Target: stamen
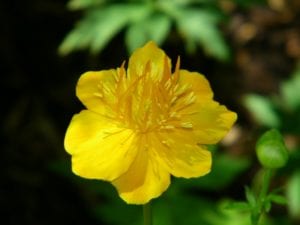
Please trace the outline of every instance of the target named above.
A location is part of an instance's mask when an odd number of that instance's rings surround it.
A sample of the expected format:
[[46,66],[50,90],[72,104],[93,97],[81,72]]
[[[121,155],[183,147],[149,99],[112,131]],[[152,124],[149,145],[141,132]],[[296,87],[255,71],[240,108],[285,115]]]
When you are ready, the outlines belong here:
[[189,129],[193,128],[193,124],[190,122],[182,122],[181,125],[182,128],[185,128]]
[[98,92],[92,94],[95,96],[101,98],[103,98],[103,94],[102,94]]

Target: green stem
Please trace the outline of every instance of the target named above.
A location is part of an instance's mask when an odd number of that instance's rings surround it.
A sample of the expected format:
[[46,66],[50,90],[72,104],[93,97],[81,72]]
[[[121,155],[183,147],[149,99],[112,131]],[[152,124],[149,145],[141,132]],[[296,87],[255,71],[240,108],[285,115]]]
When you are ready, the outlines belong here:
[[263,178],[263,182],[262,189],[259,196],[259,200],[261,204],[263,204],[266,198],[269,188],[270,183],[271,181],[272,173],[272,169],[265,169],[265,173]]
[[272,169],[265,169],[264,173],[263,182],[258,198],[258,203],[257,207],[255,211],[252,215],[252,225],[258,225],[261,216],[264,212],[265,211],[264,207],[270,184],[272,176]]
[[147,202],[149,203],[143,205],[143,211],[144,221],[144,225],[152,225],[152,217],[151,206],[151,202]]

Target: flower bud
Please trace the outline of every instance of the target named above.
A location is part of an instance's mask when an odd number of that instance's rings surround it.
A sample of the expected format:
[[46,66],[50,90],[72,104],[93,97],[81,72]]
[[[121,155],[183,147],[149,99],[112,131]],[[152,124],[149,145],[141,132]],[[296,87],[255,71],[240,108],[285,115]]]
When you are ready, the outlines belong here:
[[256,151],[259,161],[264,167],[272,169],[280,168],[284,166],[287,162],[288,158],[288,152],[283,139],[281,135],[277,130],[273,129],[271,129],[263,134],[259,139],[256,144]]

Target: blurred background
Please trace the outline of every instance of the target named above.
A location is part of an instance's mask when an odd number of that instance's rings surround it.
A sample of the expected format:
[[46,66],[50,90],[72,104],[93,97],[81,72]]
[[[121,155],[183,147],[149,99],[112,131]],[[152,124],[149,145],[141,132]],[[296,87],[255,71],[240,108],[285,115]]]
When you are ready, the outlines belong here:
[[112,225],[141,224],[141,207],[128,205],[118,198],[115,190],[109,183],[81,179],[71,173],[69,155],[64,151],[63,144],[64,134],[73,114],[84,108],[75,95],[75,85],[82,72],[119,67],[132,51],[152,39],[163,48],[173,61],[180,55],[182,68],[203,73],[211,83],[216,99],[239,115],[238,121],[230,133],[218,146],[210,146],[214,156],[213,171],[205,178],[187,180],[173,179],[172,184],[164,195],[154,202],[154,225],[250,225],[248,213],[226,209],[223,205],[229,200],[244,200],[244,185],[256,187],[260,184],[261,168],[255,156],[255,143],[260,134],[267,129],[276,128],[280,130],[289,149],[290,157],[288,165],[277,172],[271,187],[282,187],[281,191],[287,198],[287,205],[274,205],[269,216],[265,218],[264,224],[300,224],[300,64],[300,1],[296,0],[128,0],[122,1],[104,0],[13,0],[0,2],[0,34],[1,103],[1,137],[1,179],[0,183],[1,225],[95,224]]

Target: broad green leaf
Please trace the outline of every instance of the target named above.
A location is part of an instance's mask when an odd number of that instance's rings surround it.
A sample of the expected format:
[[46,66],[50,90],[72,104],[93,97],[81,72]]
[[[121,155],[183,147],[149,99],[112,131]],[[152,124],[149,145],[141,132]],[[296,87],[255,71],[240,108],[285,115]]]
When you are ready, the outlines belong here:
[[255,119],[261,124],[270,127],[279,127],[280,125],[280,120],[278,116],[275,111],[274,106],[270,99],[266,97],[260,96],[262,95],[250,94],[252,95],[247,95],[244,100],[244,103],[247,108],[252,114]]
[[151,15],[147,18],[144,20],[139,21],[132,24],[128,27],[126,34],[126,44],[130,53],[147,42],[147,41],[151,40],[155,41],[158,45],[161,45],[167,36],[171,27],[171,22],[170,18],[163,14],[159,14],[157,13]]
[[218,21],[219,21],[220,15],[215,13],[216,12],[200,9],[182,9],[179,17],[177,17],[177,26],[184,39],[191,39],[198,43],[204,49],[206,53],[221,60],[229,60],[229,49],[217,25]]
[[145,30],[141,23],[130,24],[126,31],[125,38],[125,42],[129,53],[132,53],[136,48],[140,47],[147,42],[147,35]]
[[289,211],[292,216],[300,218],[300,170],[299,170],[293,174],[288,182],[287,189],[287,198]]
[[282,83],[281,88],[281,94],[283,99],[284,105],[285,103],[288,108],[288,109],[295,110],[300,107],[300,91],[299,93],[300,87],[300,68],[299,70],[295,72],[291,79],[287,81]]
[[99,8],[87,10],[85,17],[80,21],[77,25],[67,36],[63,41],[59,48],[59,52],[62,54],[67,54],[72,51],[89,47],[93,53],[101,51],[115,35],[121,31],[127,24],[137,20],[143,19],[149,13],[149,9],[146,5],[128,4],[115,4],[104,8]]

